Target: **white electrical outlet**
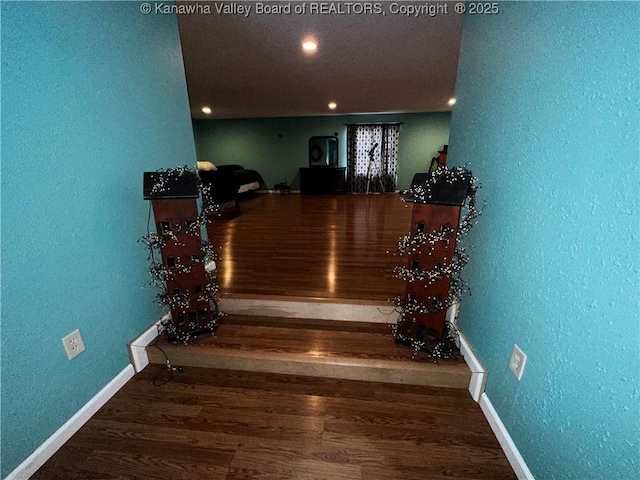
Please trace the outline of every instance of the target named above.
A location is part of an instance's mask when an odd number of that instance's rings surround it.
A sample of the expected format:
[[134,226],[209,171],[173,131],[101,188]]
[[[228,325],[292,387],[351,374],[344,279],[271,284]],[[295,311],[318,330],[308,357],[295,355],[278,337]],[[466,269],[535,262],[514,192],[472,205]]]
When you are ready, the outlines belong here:
[[513,350],[509,365],[510,369],[519,381],[522,377],[527,358],[526,354],[515,344]]
[[85,350],[85,346],[82,339],[79,329],[62,338],[62,342],[66,352],[69,360],[74,358]]

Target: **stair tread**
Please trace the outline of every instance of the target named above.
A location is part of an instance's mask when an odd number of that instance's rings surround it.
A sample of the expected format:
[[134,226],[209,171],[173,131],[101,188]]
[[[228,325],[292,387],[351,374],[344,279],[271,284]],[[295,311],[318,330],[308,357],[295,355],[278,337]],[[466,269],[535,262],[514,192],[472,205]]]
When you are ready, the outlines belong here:
[[216,334],[202,337],[186,345],[171,345],[164,335],[157,343],[163,350],[190,356],[242,357],[254,359],[352,366],[357,367],[416,370],[438,369],[442,372],[469,371],[461,356],[448,359],[433,359],[420,351],[415,357],[411,348],[396,343],[392,337],[390,325],[362,322],[345,322],[310,319],[297,319],[236,315],[230,315],[222,318]]

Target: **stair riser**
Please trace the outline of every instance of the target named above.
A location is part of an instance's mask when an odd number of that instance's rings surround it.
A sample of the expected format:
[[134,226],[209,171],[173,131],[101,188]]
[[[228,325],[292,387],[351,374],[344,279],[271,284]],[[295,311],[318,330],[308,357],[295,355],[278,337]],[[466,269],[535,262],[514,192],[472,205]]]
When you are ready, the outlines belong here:
[[[324,361],[303,361],[288,359],[274,359],[235,355],[201,355],[196,351],[185,350],[166,351],[173,366],[198,367],[295,375],[388,383],[467,389],[471,376],[470,372],[459,372],[444,368],[439,371],[409,370],[385,367],[341,364],[333,362],[329,358]],[[149,353],[150,363],[165,364],[165,356],[155,348],[150,348]]]
[[388,324],[395,323],[398,318],[398,313],[394,311],[394,307],[388,304],[371,305],[348,303],[314,302],[264,299],[231,298],[221,298],[220,303],[220,310],[228,314],[265,316],[287,318],[311,318],[325,320],[378,323]]

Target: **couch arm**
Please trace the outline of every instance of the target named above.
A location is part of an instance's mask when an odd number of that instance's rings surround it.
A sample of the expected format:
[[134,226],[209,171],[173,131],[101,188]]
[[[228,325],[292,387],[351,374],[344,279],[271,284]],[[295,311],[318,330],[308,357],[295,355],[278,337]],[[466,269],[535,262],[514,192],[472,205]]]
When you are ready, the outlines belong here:
[[210,187],[210,199],[213,203],[222,204],[236,200],[238,193],[239,185],[232,170],[219,170],[207,171],[201,171],[199,172],[202,183],[206,187]]

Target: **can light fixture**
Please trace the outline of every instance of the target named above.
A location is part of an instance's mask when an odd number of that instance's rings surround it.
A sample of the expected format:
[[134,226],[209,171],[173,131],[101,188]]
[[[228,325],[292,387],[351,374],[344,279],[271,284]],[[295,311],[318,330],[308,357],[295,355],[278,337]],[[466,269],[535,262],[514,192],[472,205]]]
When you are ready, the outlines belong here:
[[317,49],[317,42],[313,39],[308,38],[303,41],[302,46],[303,50],[308,53],[312,53],[316,51]]
[[448,105],[452,106],[456,104],[456,99],[453,97],[448,100]]
[[212,109],[209,107],[207,106],[203,106],[205,107],[202,107],[201,111],[206,114],[209,115],[212,113]]
[[337,108],[337,104],[333,101],[328,103],[328,108],[332,110],[335,110]]

